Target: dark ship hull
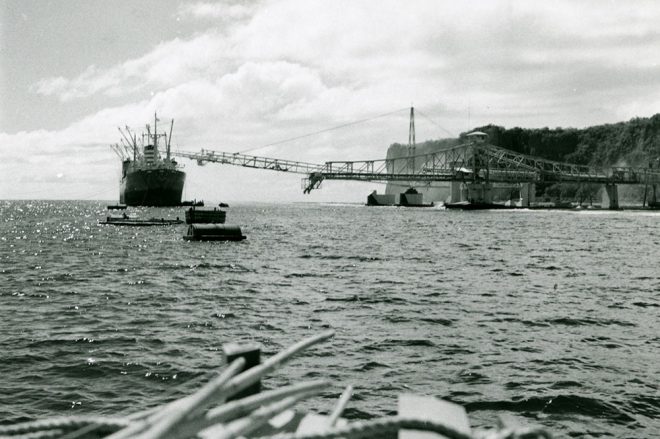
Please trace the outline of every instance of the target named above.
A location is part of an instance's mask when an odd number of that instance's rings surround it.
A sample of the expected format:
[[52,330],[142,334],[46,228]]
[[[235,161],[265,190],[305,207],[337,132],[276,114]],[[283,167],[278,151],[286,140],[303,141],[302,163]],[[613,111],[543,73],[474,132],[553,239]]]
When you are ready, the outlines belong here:
[[141,169],[129,171],[125,174],[121,181],[120,190],[120,203],[130,206],[178,206],[181,202],[183,188],[185,180],[185,173],[179,170],[173,169],[164,169]]

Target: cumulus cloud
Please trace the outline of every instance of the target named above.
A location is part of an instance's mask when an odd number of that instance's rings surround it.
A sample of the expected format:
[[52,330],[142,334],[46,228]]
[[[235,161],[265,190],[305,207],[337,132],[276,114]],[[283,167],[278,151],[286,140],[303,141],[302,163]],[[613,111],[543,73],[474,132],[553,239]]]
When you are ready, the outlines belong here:
[[229,20],[242,19],[250,16],[257,7],[256,3],[249,5],[237,3],[211,2],[195,2],[182,4],[179,8],[178,14],[185,18],[189,18],[200,19],[205,18]]
[[45,78],[33,86],[33,92],[47,96],[55,96],[65,102],[78,98],[84,98],[99,94],[109,97],[124,96],[143,89],[159,90],[201,77],[224,73],[232,64],[223,64],[226,47],[223,38],[218,36],[213,30],[209,32],[187,39],[175,39],[158,45],[148,53],[138,58],[128,60],[120,64],[104,69],[94,66],[90,66],[78,76],[70,79],[61,77]]
[[[526,2],[466,2],[459,5],[448,2],[418,1],[404,7],[397,1],[383,1],[376,7],[370,2],[290,1],[260,4],[190,3],[181,6],[180,14],[200,17],[239,16],[247,18],[229,30],[219,25],[189,38],[178,38],[161,44],[142,56],[108,68],[90,67],[74,78],[55,77],[43,79],[33,87],[35,92],[67,101],[99,95],[108,97],[127,96],[138,91],[156,92],[198,81],[213,81],[236,72],[243,65],[285,61],[314,71],[328,86],[364,93],[363,99],[344,106],[344,111],[360,113],[393,101],[415,101],[421,97],[441,99],[456,109],[465,108],[465,101],[480,101],[498,95],[500,99],[536,100],[559,94],[569,100],[576,92],[588,97],[591,90],[608,93],[607,100],[638,79],[653,83],[659,68],[655,50],[660,42],[660,33],[654,29],[660,15],[658,8],[630,8],[624,3],[611,3],[605,8],[592,3],[554,2],[550,5]],[[283,91],[270,89],[273,99]]]
[[[177,13],[184,19],[204,20],[206,28],[195,34],[166,41],[140,56],[108,67],[91,66],[74,76],[45,78],[33,86],[34,92],[74,105],[77,100],[113,98],[124,104],[98,111],[60,131],[21,133],[0,139],[4,143],[19,146],[0,152],[1,159],[18,161],[16,151],[26,151],[30,156],[61,157],[59,165],[46,171],[55,176],[76,150],[89,152],[88,160],[114,160],[110,149],[97,146],[117,141],[116,126],[143,124],[156,112],[177,119],[175,139],[186,149],[205,147],[231,151],[246,149],[414,104],[440,121],[444,128],[456,133],[478,124],[495,123],[510,126],[582,126],[650,115],[660,107],[658,57],[660,8],[651,2],[641,2],[633,9],[625,2],[577,2],[477,1],[457,2],[384,0],[379,3],[354,1],[286,0],[257,3],[196,2],[183,4]],[[393,119],[375,121],[361,131],[335,132],[256,152],[315,162],[336,159],[364,159],[382,157],[388,144],[406,139],[405,111]],[[418,120],[418,138],[438,138],[447,132]],[[132,100],[135,95],[152,97],[138,102]],[[76,178],[67,171],[67,181]]]

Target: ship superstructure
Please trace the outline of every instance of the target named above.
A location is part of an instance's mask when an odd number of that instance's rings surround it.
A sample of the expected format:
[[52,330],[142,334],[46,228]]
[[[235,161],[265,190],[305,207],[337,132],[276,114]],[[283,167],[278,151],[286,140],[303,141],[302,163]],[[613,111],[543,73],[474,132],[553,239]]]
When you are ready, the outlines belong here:
[[[159,134],[157,130],[159,120],[155,114],[153,128],[147,123],[146,132],[142,133],[138,142],[138,135],[132,132],[129,127],[119,128],[122,137],[121,142],[110,146],[122,160],[122,174],[120,182],[120,202],[129,206],[176,206],[180,204],[185,178],[185,174],[178,163],[171,157],[170,152],[173,124],[171,120],[169,135],[164,132]],[[159,142],[166,148],[164,158],[159,149]]]

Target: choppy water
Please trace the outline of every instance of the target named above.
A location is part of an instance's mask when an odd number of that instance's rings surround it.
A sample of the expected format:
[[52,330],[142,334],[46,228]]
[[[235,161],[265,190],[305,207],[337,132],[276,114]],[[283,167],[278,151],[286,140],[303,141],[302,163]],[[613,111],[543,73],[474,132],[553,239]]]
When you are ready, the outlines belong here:
[[[184,227],[126,228],[96,225],[105,214],[104,202],[0,202],[0,421],[8,422],[73,413],[125,413],[152,406],[192,390],[221,363],[220,345],[229,341],[254,340],[264,344],[266,356],[306,336],[334,327],[336,339],[311,351],[265,381],[267,387],[302,379],[323,377],[335,380],[338,386],[306,406],[327,413],[345,383],[357,387],[347,415],[354,418],[394,414],[397,394],[408,391],[441,397],[465,405],[475,426],[493,425],[499,413],[508,412],[547,426],[561,437],[653,437],[660,434],[660,256],[660,214],[647,212],[457,212],[434,209],[372,208],[354,205],[239,205],[230,207],[227,222],[241,225],[249,240],[238,243],[191,243],[181,240]],[[182,216],[182,210],[141,209],[142,216]]]

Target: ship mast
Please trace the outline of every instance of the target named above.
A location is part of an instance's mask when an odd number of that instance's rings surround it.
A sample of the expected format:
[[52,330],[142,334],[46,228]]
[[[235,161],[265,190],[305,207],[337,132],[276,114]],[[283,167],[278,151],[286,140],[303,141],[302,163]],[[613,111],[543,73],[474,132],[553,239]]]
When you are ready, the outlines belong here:
[[154,143],[153,143],[155,151],[157,152],[158,151],[157,138],[158,137],[157,130],[157,121],[158,121],[156,113],[154,113]]
[[134,159],[135,162],[135,146],[133,141],[132,141],[132,137],[130,137],[130,131],[129,131],[127,126],[126,128],[127,131],[129,135],[128,137],[122,130],[120,126],[118,129],[121,134],[123,138],[122,143],[123,145],[123,140],[126,140],[128,146],[124,146],[127,151],[127,159],[129,159],[131,155],[130,153],[132,148]]
[[171,123],[171,124],[169,136],[166,140],[166,155],[168,161],[170,158],[170,149],[172,132],[174,120],[172,118]]

